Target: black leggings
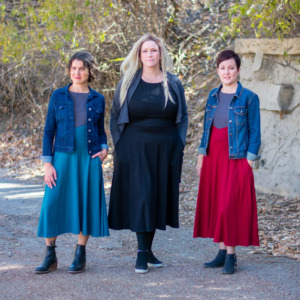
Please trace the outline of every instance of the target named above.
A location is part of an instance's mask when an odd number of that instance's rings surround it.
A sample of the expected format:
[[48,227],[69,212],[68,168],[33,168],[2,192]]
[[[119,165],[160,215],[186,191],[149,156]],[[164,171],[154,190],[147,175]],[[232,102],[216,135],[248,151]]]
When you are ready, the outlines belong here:
[[136,232],[137,239],[138,243],[138,250],[144,251],[146,250],[150,251],[152,246],[153,238],[154,240],[155,231],[151,232]]

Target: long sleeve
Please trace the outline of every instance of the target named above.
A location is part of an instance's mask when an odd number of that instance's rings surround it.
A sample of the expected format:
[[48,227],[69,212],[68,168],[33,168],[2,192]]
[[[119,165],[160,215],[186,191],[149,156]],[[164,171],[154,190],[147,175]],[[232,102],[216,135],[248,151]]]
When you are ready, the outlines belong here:
[[53,144],[56,131],[56,126],[55,109],[54,105],[55,99],[55,93],[53,93],[50,99],[46,120],[44,131],[43,144],[43,155],[39,157],[41,158],[43,162],[52,162],[53,152]]

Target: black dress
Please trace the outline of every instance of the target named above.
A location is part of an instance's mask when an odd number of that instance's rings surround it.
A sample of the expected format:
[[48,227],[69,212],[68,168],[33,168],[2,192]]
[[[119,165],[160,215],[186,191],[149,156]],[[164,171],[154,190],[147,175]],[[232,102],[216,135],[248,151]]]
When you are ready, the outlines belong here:
[[114,170],[111,191],[109,210],[109,227],[113,229],[129,229],[135,232],[150,232],[156,229],[166,230],[166,225],[177,228],[179,227],[178,212],[179,186],[183,152],[184,147],[175,124],[177,109],[176,98],[175,103],[168,101],[166,107],[162,83],[147,83],[141,80],[129,103],[129,111],[130,121],[115,147],[114,158]]

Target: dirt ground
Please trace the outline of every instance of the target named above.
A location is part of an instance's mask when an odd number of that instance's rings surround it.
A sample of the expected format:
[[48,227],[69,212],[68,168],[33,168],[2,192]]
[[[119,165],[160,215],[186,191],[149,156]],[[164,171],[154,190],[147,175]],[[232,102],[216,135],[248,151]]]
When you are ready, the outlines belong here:
[[289,258],[258,253],[254,248],[238,248],[237,252],[238,262],[238,272],[231,276],[220,274],[220,269],[207,270],[202,267],[202,263],[213,258],[218,249],[209,239],[192,239],[192,225],[181,221],[181,228],[157,232],[154,242],[154,250],[157,255],[164,263],[166,267],[159,269],[151,269],[149,273],[142,275],[135,274],[134,269],[136,250],[135,235],[129,231],[111,231],[111,236],[106,238],[90,238],[87,249],[87,267],[84,273],[73,275],[66,273],[71,262],[76,241],[76,237],[69,234],[59,237],[57,242],[58,270],[44,275],[34,275],[34,268],[41,262],[44,252],[44,240],[36,237],[36,233],[44,186],[36,183],[11,179],[0,178],[0,238],[1,242],[0,255],[0,299],[296,299],[300,299],[300,262]]

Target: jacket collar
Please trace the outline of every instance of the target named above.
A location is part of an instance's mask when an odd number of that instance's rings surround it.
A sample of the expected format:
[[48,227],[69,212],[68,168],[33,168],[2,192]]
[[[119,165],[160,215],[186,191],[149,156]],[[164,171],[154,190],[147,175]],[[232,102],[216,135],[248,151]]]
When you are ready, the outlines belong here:
[[179,95],[179,91],[175,81],[173,80],[172,75],[171,73],[167,72],[167,82],[168,84],[173,90],[177,95]]
[[128,90],[126,98],[128,97],[128,100],[126,101],[130,101],[130,100],[134,93],[137,87],[139,82],[140,82],[142,75],[142,68],[140,68],[135,74]]
[[[238,81],[238,86],[236,91],[234,95],[235,96],[238,98],[240,98],[243,92],[243,88],[242,84]],[[221,84],[218,88],[214,90],[214,92],[210,95],[214,96],[218,95],[223,85]]]

